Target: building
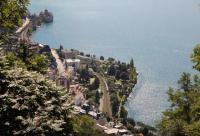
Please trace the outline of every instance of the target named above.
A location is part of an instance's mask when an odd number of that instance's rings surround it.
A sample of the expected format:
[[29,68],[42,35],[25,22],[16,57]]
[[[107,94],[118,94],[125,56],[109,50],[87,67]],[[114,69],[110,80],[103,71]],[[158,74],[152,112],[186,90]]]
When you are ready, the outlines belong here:
[[108,134],[106,135],[114,136],[118,135],[119,131],[119,129],[113,128],[109,129],[104,130],[104,133]]
[[76,53],[74,52],[68,51],[64,51],[62,52],[64,57],[67,59],[75,59],[76,57]]
[[77,84],[75,85],[70,85],[70,93],[74,95],[75,95],[74,100],[75,107],[76,106],[82,106],[85,102],[85,98],[83,94],[84,88],[80,86]]
[[78,93],[78,95],[77,93],[74,99],[74,103],[76,106],[80,106],[84,104],[85,103],[85,99],[82,93]]
[[45,23],[49,23],[53,22],[53,14],[46,9],[44,12],[40,12],[40,16],[43,20]]
[[65,62],[68,68],[68,66],[74,67],[75,70],[79,69],[80,65],[80,59],[66,59]]
[[65,58],[66,59],[76,59],[77,55],[81,54],[78,52],[80,51],[74,50],[72,50],[70,51],[62,49],[62,54]]
[[63,87],[68,89],[69,91],[70,85],[70,81],[64,76],[60,76],[57,80],[57,84],[63,86]]
[[88,114],[89,115],[95,119],[99,118],[98,117],[98,114],[97,113],[93,111],[89,111]]
[[124,135],[128,134],[128,130],[124,129],[119,129],[119,133],[120,135]]
[[52,80],[53,81],[57,80],[56,79],[56,70],[54,69],[49,68],[47,71],[46,75],[48,79]]
[[67,73],[70,79],[74,79],[76,75],[75,68],[71,66],[68,66],[67,69]]
[[38,43],[34,43],[34,42],[30,44],[29,50],[31,51],[39,54],[42,48],[44,48],[44,45]]
[[82,110],[83,109],[88,113],[90,110],[90,105],[89,105],[86,103],[85,102],[82,106]]

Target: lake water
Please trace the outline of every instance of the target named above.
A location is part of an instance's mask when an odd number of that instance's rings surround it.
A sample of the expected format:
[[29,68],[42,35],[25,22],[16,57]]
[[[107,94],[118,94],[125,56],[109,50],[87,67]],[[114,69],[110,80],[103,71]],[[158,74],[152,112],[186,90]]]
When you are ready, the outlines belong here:
[[200,0],[39,0],[31,0],[31,4],[29,8],[32,13],[38,13],[42,10],[47,9],[54,13],[54,21],[52,24],[44,25],[35,32],[32,36],[33,41],[49,44],[52,47],[57,47],[61,44],[66,48],[74,48],[92,54],[114,57],[123,61],[128,61],[133,57],[136,67],[140,74],[138,83],[126,104],[127,109],[130,117],[133,117],[136,121],[141,121],[150,125],[154,125],[156,121],[160,118],[162,111],[166,109],[169,105],[167,98],[166,92],[169,86],[175,86],[178,79],[183,71],[190,72],[192,71],[192,65],[190,62],[190,55],[194,46],[198,43],[200,43]]

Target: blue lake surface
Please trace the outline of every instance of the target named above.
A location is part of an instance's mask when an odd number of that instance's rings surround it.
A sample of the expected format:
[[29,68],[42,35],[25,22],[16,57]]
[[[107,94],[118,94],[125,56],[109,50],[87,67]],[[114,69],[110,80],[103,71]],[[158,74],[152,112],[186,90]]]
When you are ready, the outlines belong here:
[[123,61],[129,61],[132,57],[139,72],[139,81],[133,92],[127,102],[126,106],[129,116],[138,121],[141,121],[150,125],[155,125],[156,121],[160,118],[161,114],[169,105],[167,98],[166,92],[170,86],[176,86],[176,83],[182,72],[192,72],[192,65],[190,61],[190,55],[194,46],[200,42],[200,0],[39,0],[31,0],[31,4],[29,7],[31,13],[38,13],[46,8],[54,13],[54,21],[52,24],[44,25],[35,32],[32,36],[32,40],[43,43],[48,44],[52,47],[59,47],[61,43],[66,48],[73,48],[92,54],[114,57]]

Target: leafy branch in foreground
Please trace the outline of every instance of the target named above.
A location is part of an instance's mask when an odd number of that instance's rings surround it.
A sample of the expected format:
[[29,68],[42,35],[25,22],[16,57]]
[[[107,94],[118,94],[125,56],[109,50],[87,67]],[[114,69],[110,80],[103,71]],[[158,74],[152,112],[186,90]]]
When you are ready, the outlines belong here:
[[0,135],[62,135],[69,135],[72,131],[72,126],[68,117],[69,107],[70,109],[69,102],[70,100],[68,95],[60,88],[59,88],[53,83],[47,80],[41,75],[35,72],[31,72],[24,69],[23,68],[9,69],[10,67],[2,61],[0,63],[0,105],[1,103],[0,110]]
[[199,136],[200,132],[200,81],[199,76],[195,75],[192,81],[191,76],[191,75],[187,73],[183,73],[179,81],[178,80],[179,85],[179,89],[175,90],[171,87],[168,92],[169,100],[171,103],[171,107],[163,113],[163,116],[161,122],[156,126],[159,130],[160,135],[165,136]]
[[[163,136],[200,136],[200,79],[198,75],[194,75],[193,79],[189,73],[183,73],[181,77],[178,82],[178,89],[176,89],[170,88],[168,92],[169,100],[170,103],[171,101],[171,107],[163,113],[163,116],[161,120],[157,125],[158,131],[159,129],[159,134]],[[200,70],[200,44],[198,44],[194,49],[192,55],[191,54],[191,59],[194,64],[193,68],[199,72]]]
[[8,31],[13,30],[16,26],[20,26],[22,23],[22,18],[26,15],[27,11],[27,7],[29,3],[29,0],[1,0],[0,3],[0,28]]

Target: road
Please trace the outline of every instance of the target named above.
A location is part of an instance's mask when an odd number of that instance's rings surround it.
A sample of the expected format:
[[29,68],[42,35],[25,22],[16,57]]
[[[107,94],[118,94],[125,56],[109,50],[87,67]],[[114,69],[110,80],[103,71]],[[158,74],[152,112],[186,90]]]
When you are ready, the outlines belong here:
[[30,23],[31,23],[29,18],[25,18],[27,19],[23,22],[23,25],[16,30],[16,34],[18,34],[20,38],[20,40],[23,40],[28,41],[29,39],[28,34],[27,36],[28,32],[28,31]]
[[60,75],[66,74],[65,73],[65,67],[59,57],[55,49],[51,49],[51,52],[54,58],[56,59],[57,67],[59,74]]
[[111,119],[112,117],[112,110],[110,101],[110,97],[109,90],[106,80],[101,74],[94,72],[94,75],[99,79],[100,83],[100,89],[103,93],[103,95],[101,99],[100,98],[100,103],[99,110],[104,113],[106,113]]

